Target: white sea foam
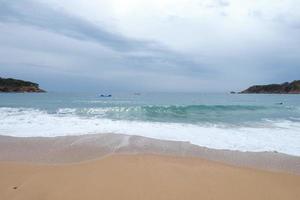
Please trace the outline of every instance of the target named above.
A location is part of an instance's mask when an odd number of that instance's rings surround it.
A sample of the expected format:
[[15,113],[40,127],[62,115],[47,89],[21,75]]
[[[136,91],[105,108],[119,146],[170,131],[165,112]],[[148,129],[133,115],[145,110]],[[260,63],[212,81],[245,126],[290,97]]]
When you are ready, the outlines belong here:
[[[19,137],[25,137],[40,136],[49,137],[71,135],[77,135],[97,133],[116,133],[132,135],[138,135],[157,139],[181,141],[188,141],[194,144],[211,148],[258,152],[263,151],[276,151],[292,155],[300,156],[300,122],[296,122],[285,120],[278,121],[266,120],[264,126],[252,126],[236,127],[222,126],[210,124],[202,125],[197,125],[178,123],[168,123],[150,122],[132,121],[104,119],[92,117],[81,117],[74,114],[75,111],[71,109],[60,110],[55,114],[48,114],[47,112],[35,109],[15,108],[0,108],[0,134]],[[99,109],[97,112],[101,112]]]

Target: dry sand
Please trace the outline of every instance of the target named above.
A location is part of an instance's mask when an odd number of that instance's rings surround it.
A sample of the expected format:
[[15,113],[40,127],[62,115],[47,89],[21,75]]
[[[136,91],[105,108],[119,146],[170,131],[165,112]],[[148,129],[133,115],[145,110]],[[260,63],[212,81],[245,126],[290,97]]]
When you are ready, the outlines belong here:
[[111,134],[98,134],[94,135],[75,136],[51,138],[19,138],[0,136],[0,200],[48,200],[105,199],[140,200],[197,199],[243,200],[270,199],[274,200],[278,199],[287,200],[300,199],[300,158],[272,152],[252,153],[246,153],[235,151],[214,150],[200,147],[184,142],[161,141],[142,137]]
[[95,200],[103,199],[108,200],[112,199],[121,200],[145,200],[149,199],[153,200],[184,199],[191,200],[196,199],[249,200],[269,199],[276,200],[300,200],[300,176],[288,174],[263,171],[258,170],[235,167],[197,158],[177,157],[153,155],[111,155],[99,160],[76,164],[54,165],[20,164],[9,162],[0,162],[0,200],[45,200],[80,200],[84,199]]

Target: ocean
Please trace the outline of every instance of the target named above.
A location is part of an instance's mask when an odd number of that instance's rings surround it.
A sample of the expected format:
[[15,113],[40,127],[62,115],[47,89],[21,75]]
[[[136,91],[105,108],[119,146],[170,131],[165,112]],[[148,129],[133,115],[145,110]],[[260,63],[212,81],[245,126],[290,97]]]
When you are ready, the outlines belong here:
[[300,95],[230,94],[171,93],[144,93],[140,94],[124,93],[113,93],[111,97],[101,97],[97,94],[73,93],[58,93],[51,92],[47,93],[0,94],[0,135],[20,137],[48,137],[104,133],[113,133],[142,136],[164,140],[187,141],[193,144],[210,148],[257,152],[274,151],[292,155],[300,156]]

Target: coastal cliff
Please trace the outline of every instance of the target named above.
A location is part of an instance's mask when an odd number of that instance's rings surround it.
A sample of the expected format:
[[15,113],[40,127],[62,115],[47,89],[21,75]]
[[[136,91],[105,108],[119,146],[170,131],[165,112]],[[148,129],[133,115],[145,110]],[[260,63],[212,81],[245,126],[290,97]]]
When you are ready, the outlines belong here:
[[239,93],[253,93],[260,94],[258,93],[265,94],[300,94],[300,80],[298,80],[290,83],[288,82],[281,84],[260,85],[256,85],[249,88]]
[[1,78],[0,76],[0,92],[4,92],[8,93],[13,92],[23,93],[28,92],[34,92],[38,93],[45,92],[44,90],[40,89],[38,84],[32,82],[20,80],[9,78]]

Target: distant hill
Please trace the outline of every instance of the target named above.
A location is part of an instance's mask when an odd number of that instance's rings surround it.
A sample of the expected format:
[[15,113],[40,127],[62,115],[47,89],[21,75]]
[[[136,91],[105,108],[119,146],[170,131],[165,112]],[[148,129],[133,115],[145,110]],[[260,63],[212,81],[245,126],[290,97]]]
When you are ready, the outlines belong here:
[[0,76],[0,92],[45,92],[44,90],[40,89],[38,84],[32,82],[20,80],[9,78],[1,78]]
[[257,93],[274,94],[300,94],[300,80],[298,80],[290,83],[288,82],[281,84],[260,85],[256,85],[249,88],[239,93],[254,93],[259,94]]

